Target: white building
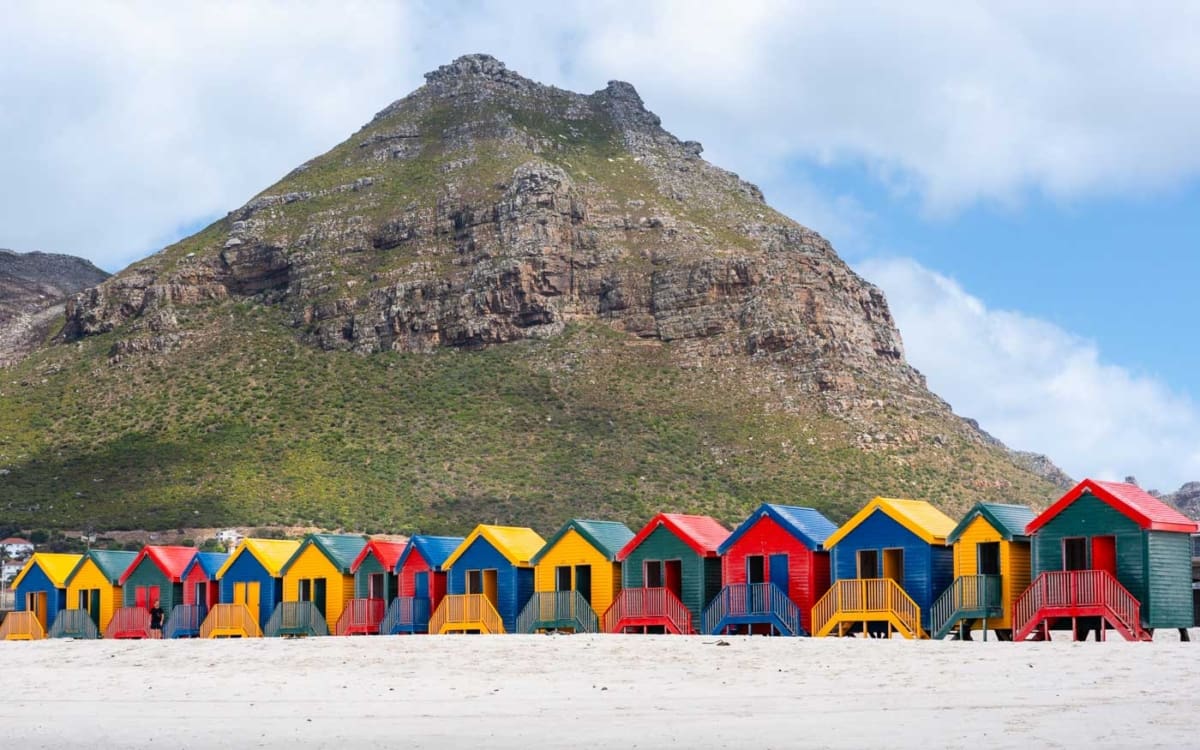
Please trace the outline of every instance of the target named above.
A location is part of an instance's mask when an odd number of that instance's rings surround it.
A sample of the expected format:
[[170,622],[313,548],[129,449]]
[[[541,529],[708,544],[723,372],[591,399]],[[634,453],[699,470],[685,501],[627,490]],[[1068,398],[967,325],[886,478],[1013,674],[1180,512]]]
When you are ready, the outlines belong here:
[[231,550],[239,544],[243,539],[243,535],[236,529],[224,529],[217,532],[216,537],[217,541],[228,550]]

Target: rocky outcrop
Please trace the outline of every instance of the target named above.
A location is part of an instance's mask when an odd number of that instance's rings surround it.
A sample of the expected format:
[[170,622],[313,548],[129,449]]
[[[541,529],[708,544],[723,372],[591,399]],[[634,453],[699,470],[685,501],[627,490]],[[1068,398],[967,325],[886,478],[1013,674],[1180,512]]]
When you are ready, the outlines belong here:
[[1200,520],[1200,482],[1187,482],[1178,490],[1172,493],[1160,495],[1162,499],[1174,506],[1191,518]]
[[66,297],[80,290],[102,282],[109,275],[84,259],[63,255],[37,252],[21,253],[0,249],[0,367],[6,367],[20,360],[63,324]]

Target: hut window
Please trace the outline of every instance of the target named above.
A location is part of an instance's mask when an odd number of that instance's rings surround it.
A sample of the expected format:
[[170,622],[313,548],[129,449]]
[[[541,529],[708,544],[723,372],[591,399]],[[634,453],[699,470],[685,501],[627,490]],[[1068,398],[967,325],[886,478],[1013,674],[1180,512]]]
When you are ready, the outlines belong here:
[[663,586],[662,565],[661,561],[653,561],[649,560],[645,562],[645,571],[644,582],[646,588],[660,588]]
[[570,566],[556,566],[556,591],[570,591],[572,588],[572,570]]
[[978,543],[978,566],[979,574],[984,575],[1000,575],[1000,544],[997,542]]
[[590,604],[592,600],[591,581],[591,565],[579,565],[575,567],[575,586],[580,595]]
[[857,577],[864,579],[871,579],[879,577],[878,568],[878,554],[876,550],[858,550],[857,555]]
[[1063,569],[1068,571],[1079,570],[1086,570],[1088,567],[1086,538],[1080,537],[1063,539]]
[[757,584],[765,582],[765,560],[764,556],[758,555],[753,555],[746,558],[746,569],[747,583],[752,584]]

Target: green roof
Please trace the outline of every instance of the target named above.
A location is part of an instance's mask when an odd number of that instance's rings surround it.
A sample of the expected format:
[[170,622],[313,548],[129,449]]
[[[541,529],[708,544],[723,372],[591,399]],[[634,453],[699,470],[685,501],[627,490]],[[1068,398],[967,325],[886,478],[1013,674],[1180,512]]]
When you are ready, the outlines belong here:
[[80,560],[68,577],[69,582],[87,560],[91,559],[107,580],[115,586],[124,573],[137,556],[138,552],[117,550],[105,550],[97,549],[88,551]]
[[617,554],[635,535],[624,523],[610,521],[574,519],[569,521],[554,534],[531,560],[531,564],[537,564],[543,556],[564,536],[573,529],[583,537],[596,549],[604,554],[607,559],[615,560]]
[[290,567],[291,563],[301,555],[309,543],[315,544],[328,559],[344,574],[350,574],[353,563],[361,551],[367,544],[367,539],[359,535],[331,534],[309,534],[289,560],[281,572],[285,573]]
[[981,515],[1008,541],[1029,541],[1025,530],[1026,526],[1035,518],[1035,513],[1026,506],[994,503],[978,503],[970,510],[947,537],[947,543],[954,543],[976,517]]

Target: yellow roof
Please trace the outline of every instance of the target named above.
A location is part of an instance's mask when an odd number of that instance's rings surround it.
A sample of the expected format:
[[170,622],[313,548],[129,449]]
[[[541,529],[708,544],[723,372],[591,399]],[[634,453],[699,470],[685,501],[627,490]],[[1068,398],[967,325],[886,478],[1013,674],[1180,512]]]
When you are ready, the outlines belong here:
[[882,512],[929,544],[946,544],[946,539],[956,526],[956,522],[928,502],[919,500],[876,497],[825,540],[825,549],[831,548],[877,510]]
[[41,568],[44,574],[55,584],[56,588],[66,588],[68,577],[83,556],[79,554],[51,553],[35,553],[29,559],[26,564],[10,584],[10,588],[14,589],[18,587],[25,576],[35,565]]
[[529,566],[532,559],[545,544],[545,540],[532,529],[525,527],[486,525],[481,524],[474,529],[445,561],[442,566],[444,570],[448,568],[481,536],[501,553],[511,564],[519,566]]
[[300,545],[300,540],[284,540],[244,538],[215,575],[218,580],[223,577],[227,570],[234,562],[242,551],[248,551],[264,567],[273,578],[282,576],[281,570],[296,551]]

